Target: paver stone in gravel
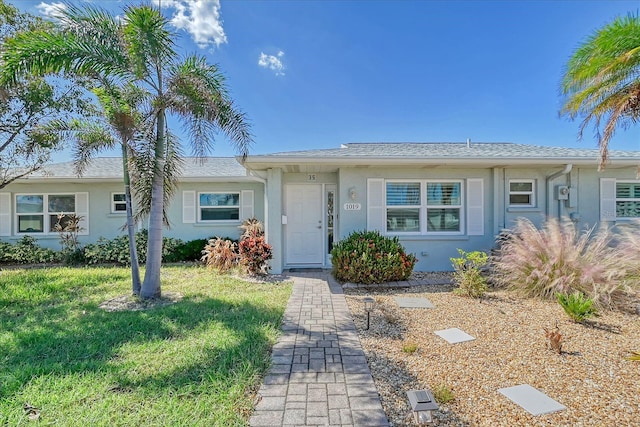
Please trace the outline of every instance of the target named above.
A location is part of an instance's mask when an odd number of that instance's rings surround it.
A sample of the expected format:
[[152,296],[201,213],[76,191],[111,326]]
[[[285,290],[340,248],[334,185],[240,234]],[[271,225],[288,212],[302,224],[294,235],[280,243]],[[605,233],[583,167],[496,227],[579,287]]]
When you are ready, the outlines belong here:
[[472,336],[457,328],[452,328],[444,330],[438,331],[433,332],[437,335],[441,337],[451,344],[459,343],[469,341],[475,340],[475,337]]
[[400,308],[436,308],[428,299],[420,297],[421,298],[403,297],[394,297],[395,300]]
[[567,409],[565,406],[552,399],[535,388],[527,384],[517,386],[499,389],[499,392],[523,408],[534,416],[547,414]]

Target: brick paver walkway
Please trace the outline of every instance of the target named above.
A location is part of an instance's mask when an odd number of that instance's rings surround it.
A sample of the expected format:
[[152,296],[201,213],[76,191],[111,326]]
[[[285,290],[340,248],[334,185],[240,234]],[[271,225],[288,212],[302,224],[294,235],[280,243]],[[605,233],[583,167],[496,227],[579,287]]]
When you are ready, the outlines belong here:
[[285,312],[282,335],[273,348],[271,368],[258,393],[258,401],[249,422],[251,426],[303,426],[330,425],[375,427],[389,425],[384,412],[353,322],[340,285],[335,282],[328,272],[292,274],[293,290]]

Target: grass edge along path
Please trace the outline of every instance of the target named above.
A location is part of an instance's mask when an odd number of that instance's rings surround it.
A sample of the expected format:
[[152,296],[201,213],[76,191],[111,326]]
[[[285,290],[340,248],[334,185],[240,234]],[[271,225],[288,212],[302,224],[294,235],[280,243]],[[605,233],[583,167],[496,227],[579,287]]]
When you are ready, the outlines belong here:
[[164,291],[181,293],[184,297],[176,303],[143,311],[106,312],[97,306],[104,301],[130,292],[129,271],[125,268],[65,268],[0,270],[0,420],[0,425],[26,425],[30,418],[37,418],[40,425],[84,426],[89,425],[154,425],[227,426],[246,425],[252,406],[254,394],[270,364],[270,350],[280,331],[281,320],[291,291],[291,283],[251,283],[195,266],[162,267],[162,286]]

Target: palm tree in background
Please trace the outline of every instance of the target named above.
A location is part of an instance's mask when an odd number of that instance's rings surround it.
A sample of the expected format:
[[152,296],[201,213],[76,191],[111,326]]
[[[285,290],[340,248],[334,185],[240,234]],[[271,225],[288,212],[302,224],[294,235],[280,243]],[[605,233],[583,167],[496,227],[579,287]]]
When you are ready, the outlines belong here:
[[561,114],[566,115],[573,119],[579,116],[584,117],[579,130],[580,139],[584,130],[589,123],[593,122],[596,130],[600,151],[599,170],[603,169],[608,160],[608,145],[617,128],[626,128],[638,122],[640,115],[640,18],[638,13],[619,18],[590,35],[574,53],[568,62],[560,88],[565,98]]
[[75,141],[75,150],[74,155],[76,171],[80,176],[86,169],[95,155],[104,150],[113,148],[120,144],[122,160],[125,195],[126,217],[126,225],[129,241],[129,252],[131,264],[132,289],[133,295],[140,295],[141,289],[141,284],[135,236],[135,222],[132,205],[131,178],[131,170],[135,171],[136,147],[145,142],[144,131],[149,128],[144,123],[150,118],[140,111],[140,104],[144,103],[147,98],[147,93],[131,83],[121,88],[111,87],[108,81],[98,82],[98,86],[91,89],[100,104],[105,121],[101,123],[75,120],[66,133],[69,139]]
[[142,298],[159,297],[161,293],[160,274],[162,255],[162,236],[165,205],[165,180],[175,172],[175,162],[167,162],[167,158],[179,156],[178,146],[168,141],[167,114],[176,115],[189,135],[194,156],[202,157],[211,149],[217,132],[221,130],[236,147],[239,154],[245,157],[253,140],[245,115],[234,106],[224,83],[224,79],[216,66],[208,64],[205,58],[193,55],[181,60],[174,47],[175,34],[170,31],[168,22],[157,8],[143,5],[127,7],[118,19],[101,9],[89,7],[81,9],[71,5],[59,10],[60,30],[55,32],[31,31],[7,40],[2,59],[5,67],[0,71],[0,85],[12,85],[25,75],[43,75],[63,72],[111,82],[113,87],[123,87],[130,82],[150,95],[144,107],[151,112],[147,134],[152,135],[145,157],[141,155],[142,172],[149,184],[149,237],[145,275],[140,294]]

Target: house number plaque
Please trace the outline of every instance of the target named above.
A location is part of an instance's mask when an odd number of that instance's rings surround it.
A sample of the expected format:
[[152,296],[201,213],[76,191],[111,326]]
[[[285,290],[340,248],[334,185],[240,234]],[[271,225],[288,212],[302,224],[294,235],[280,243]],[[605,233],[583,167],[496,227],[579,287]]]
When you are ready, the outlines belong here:
[[344,210],[347,211],[357,211],[361,210],[361,204],[359,203],[345,203],[344,206]]

